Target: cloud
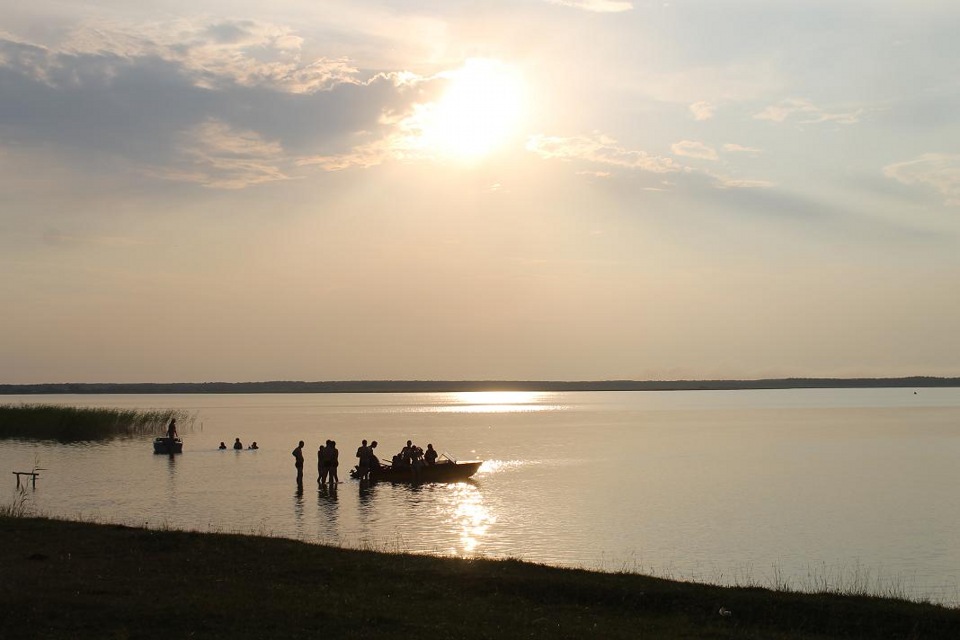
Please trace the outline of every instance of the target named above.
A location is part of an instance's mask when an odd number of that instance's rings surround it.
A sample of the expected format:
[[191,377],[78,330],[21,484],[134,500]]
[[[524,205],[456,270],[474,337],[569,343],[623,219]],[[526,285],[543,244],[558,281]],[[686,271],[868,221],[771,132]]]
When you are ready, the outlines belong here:
[[775,105],[771,105],[754,115],[754,119],[766,120],[781,123],[789,119],[795,119],[801,124],[816,124],[830,122],[841,124],[857,124],[865,109],[859,108],[852,111],[838,112],[827,111],[806,100],[798,99],[786,99]]
[[592,12],[605,13],[617,13],[633,10],[633,3],[628,1],[608,0],[547,0],[548,3],[564,6],[576,8]]
[[[285,28],[247,21],[219,21],[204,25],[180,22],[128,32],[109,28],[73,31],[66,43],[52,49],[0,36],[0,122],[4,146],[12,153],[41,147],[62,155],[79,154],[89,160],[92,154],[122,160],[125,166],[151,176],[220,188],[237,188],[290,178],[302,158],[331,158],[329,162],[314,163],[329,170],[344,162],[339,154],[365,155],[367,164],[384,152],[401,116],[436,88],[427,80],[406,72],[359,72],[344,61],[304,60],[300,57],[301,40]],[[76,171],[103,171],[106,163],[86,161]]]
[[960,206],[960,155],[952,154],[929,153],[909,161],[889,165],[883,168],[884,175],[903,184],[913,186],[917,185],[932,187],[945,197],[945,204],[952,206]]
[[393,84],[400,95],[407,94],[413,97],[401,108],[387,109],[380,114],[375,127],[358,135],[364,141],[355,143],[343,152],[331,155],[310,155],[299,158],[297,163],[302,166],[317,166],[326,171],[339,171],[354,168],[370,168],[391,160],[405,161],[422,160],[435,160],[443,155],[424,140],[424,118],[428,118],[432,103],[441,93],[441,89],[449,80],[449,75],[444,72],[431,76],[422,76],[409,72],[395,73],[381,74],[377,80]]
[[700,101],[690,105],[689,109],[693,117],[697,121],[705,121],[713,118],[715,110],[715,106],[708,102],[704,101]]
[[651,155],[643,151],[625,149],[621,147],[611,138],[600,134],[592,136],[558,137],[554,136],[536,135],[528,138],[527,149],[545,159],[578,160],[596,164],[635,169],[656,173],[667,173],[681,171],[682,167],[671,159]]
[[286,157],[280,144],[265,140],[255,132],[234,129],[225,123],[215,120],[209,120],[184,133],[181,137],[184,142],[181,151],[184,161],[179,169],[157,169],[155,175],[172,180],[198,183],[207,187],[225,189],[238,189],[267,182],[290,179],[279,166],[286,162]]
[[303,60],[301,53],[303,40],[288,27],[250,20],[226,20],[210,23],[182,20],[173,22],[143,25],[97,24],[94,28],[87,24],[73,31],[62,47],[62,51],[75,55],[108,55],[123,59],[153,57],[176,64],[195,86],[212,89],[232,84],[249,87],[267,87],[294,93],[304,93],[327,89],[345,82],[357,82],[357,70],[341,59]]
[[391,144],[391,138],[385,139],[359,145],[345,152],[332,155],[323,155],[305,156],[297,159],[297,165],[302,166],[316,166],[324,171],[333,172],[355,168],[366,169],[382,164],[392,158],[403,159],[402,154],[394,151]]
[[672,153],[678,156],[709,160],[717,160],[718,156],[715,150],[701,142],[684,140],[676,143],[671,146]]
[[771,188],[776,186],[774,182],[762,180],[742,179],[727,178],[719,176],[715,176],[716,180],[716,187],[723,189],[756,189]]
[[582,170],[575,172],[580,175],[597,178],[607,178],[612,175],[609,171],[586,170]]
[[724,150],[731,153],[742,153],[754,156],[761,154],[763,150],[756,148],[744,146],[734,143],[728,143],[723,146]]

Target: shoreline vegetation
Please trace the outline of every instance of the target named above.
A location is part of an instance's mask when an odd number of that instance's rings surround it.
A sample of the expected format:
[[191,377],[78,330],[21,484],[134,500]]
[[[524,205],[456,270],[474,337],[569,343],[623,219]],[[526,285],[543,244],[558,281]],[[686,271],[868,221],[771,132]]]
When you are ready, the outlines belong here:
[[234,534],[188,532],[9,515],[0,513],[0,636],[11,638],[315,638],[319,636],[344,639],[427,635],[452,639],[495,638],[752,638],[809,640],[831,638],[960,638],[960,609],[861,594],[814,594],[750,587],[721,587],[625,573],[607,573],[551,567],[514,560],[461,559],[331,547],[287,539]]
[[192,421],[187,412],[179,410],[134,410],[99,407],[79,407],[44,404],[0,404],[0,439],[15,438],[35,440],[49,440],[66,443],[161,434],[171,419],[175,418],[182,426]]
[[380,380],[324,381],[208,382],[198,383],[74,383],[0,384],[0,395],[63,394],[209,394],[296,393],[378,393],[520,391],[656,391],[833,388],[909,388],[960,387],[960,377],[913,376],[894,378],[788,378],[745,380],[684,380],[662,381],[611,380],[593,381],[516,381],[500,380],[470,381]]

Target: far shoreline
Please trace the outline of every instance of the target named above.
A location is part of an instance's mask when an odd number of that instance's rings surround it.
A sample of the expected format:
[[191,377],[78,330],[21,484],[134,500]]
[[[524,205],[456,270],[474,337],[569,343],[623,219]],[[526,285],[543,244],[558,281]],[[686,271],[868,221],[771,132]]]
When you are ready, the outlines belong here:
[[319,393],[402,393],[520,391],[527,392],[598,391],[701,391],[778,389],[931,388],[960,387],[960,377],[911,376],[894,378],[780,378],[745,380],[681,380],[659,381],[615,380],[582,381],[462,380],[458,381],[430,380],[285,381],[173,383],[68,383],[0,384],[0,395],[145,394],[245,394],[268,393],[278,394]]

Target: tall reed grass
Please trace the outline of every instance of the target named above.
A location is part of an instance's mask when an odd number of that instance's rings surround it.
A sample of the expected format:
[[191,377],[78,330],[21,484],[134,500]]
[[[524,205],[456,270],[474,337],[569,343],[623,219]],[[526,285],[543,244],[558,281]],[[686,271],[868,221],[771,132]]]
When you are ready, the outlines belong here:
[[23,517],[28,514],[28,497],[25,488],[20,487],[15,494],[11,503],[7,505],[0,505],[0,518],[14,518]]
[[187,412],[167,409],[141,410],[94,407],[79,407],[44,404],[29,404],[11,405],[0,405],[0,438],[15,438],[35,440],[51,440],[59,442],[78,442],[147,435],[161,435],[171,419],[176,418],[182,429],[194,420]]

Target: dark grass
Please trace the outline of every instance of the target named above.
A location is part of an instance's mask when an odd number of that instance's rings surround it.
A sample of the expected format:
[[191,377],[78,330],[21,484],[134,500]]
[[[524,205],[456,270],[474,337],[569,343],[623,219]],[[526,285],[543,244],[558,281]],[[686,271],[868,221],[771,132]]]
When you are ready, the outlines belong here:
[[[41,519],[0,517],[0,638],[404,638],[429,636],[449,639],[498,638],[755,638],[759,639],[886,638],[960,638],[960,610],[875,597],[786,593],[754,588],[727,588],[678,582],[630,574],[610,574],[555,568],[515,561],[467,560],[340,549],[275,538],[179,532]],[[728,618],[718,614],[720,606],[733,612]]]
[[44,404],[31,404],[11,405],[0,405],[0,438],[13,438],[37,440],[50,440],[60,442],[76,442],[145,435],[161,435],[172,417],[185,426],[192,420],[186,412],[175,410],[135,410],[94,407],[78,407]]

